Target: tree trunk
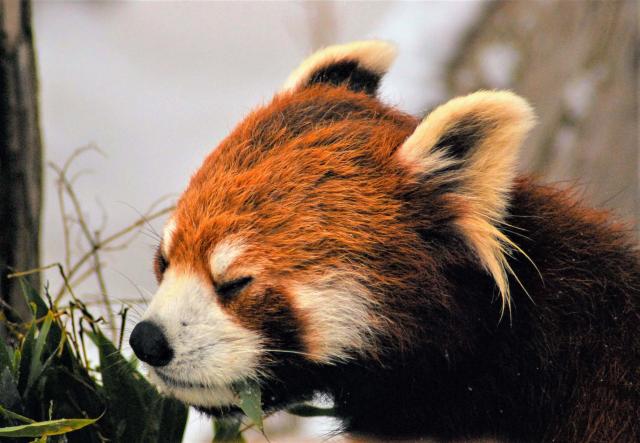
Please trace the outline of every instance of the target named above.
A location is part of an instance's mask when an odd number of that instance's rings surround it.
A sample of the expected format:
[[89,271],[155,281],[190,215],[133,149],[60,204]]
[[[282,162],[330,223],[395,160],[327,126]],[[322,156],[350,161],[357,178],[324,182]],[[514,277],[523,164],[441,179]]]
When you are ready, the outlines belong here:
[[[0,0],[0,106],[0,297],[14,309],[8,309],[3,306],[3,313],[10,318],[17,312],[28,319],[30,312],[21,294],[20,282],[16,279],[7,279],[6,274],[14,270],[25,270],[39,267],[39,240],[42,193],[42,148],[38,120],[37,82],[30,7],[29,1]],[[32,286],[39,289],[39,274],[34,274],[27,279]]]
[[467,35],[447,72],[451,94],[462,94],[479,89],[509,88],[528,99],[536,109],[539,121],[524,147],[522,169],[541,175],[550,181],[566,181],[579,185],[592,204],[615,209],[620,214],[636,224],[640,210],[638,136],[638,63],[639,57],[638,6],[635,0],[615,0],[611,1],[501,1],[488,4],[483,15]]

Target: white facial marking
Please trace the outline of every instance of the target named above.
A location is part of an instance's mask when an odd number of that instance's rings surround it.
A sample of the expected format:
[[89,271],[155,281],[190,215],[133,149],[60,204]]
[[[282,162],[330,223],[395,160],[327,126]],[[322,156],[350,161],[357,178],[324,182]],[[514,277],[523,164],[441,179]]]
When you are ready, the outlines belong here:
[[158,389],[163,394],[177,398],[188,404],[209,407],[222,407],[237,404],[239,400],[237,396],[229,386],[224,386],[210,385],[205,388],[197,386],[177,388],[166,383],[158,374],[159,370],[155,369],[148,372],[148,378]]
[[215,295],[211,286],[197,276],[177,272],[169,267],[158,290],[151,302],[143,319],[152,321],[162,328],[174,353],[174,357],[167,366],[150,369],[150,379],[159,386],[161,390],[187,403],[203,406],[224,406],[235,403],[235,395],[230,388],[231,383],[258,376],[257,362],[262,350],[262,340],[259,335],[237,324],[215,301]]
[[[307,322],[305,330],[305,336],[313,360],[328,363],[352,358],[356,354],[369,353],[375,346],[375,341],[379,334],[379,330],[372,321],[377,302],[370,295],[368,290],[351,275],[341,275],[335,274],[326,276],[310,284],[302,284],[294,285],[293,289],[296,306],[302,313]],[[386,319],[377,315],[377,323]]]
[[165,257],[167,257],[171,244],[176,227],[175,219],[171,218],[166,224],[163,230],[162,251]]
[[246,248],[244,242],[240,239],[225,239],[216,245],[210,259],[210,265],[212,274],[215,280],[219,281],[226,272],[230,265],[243,253]]

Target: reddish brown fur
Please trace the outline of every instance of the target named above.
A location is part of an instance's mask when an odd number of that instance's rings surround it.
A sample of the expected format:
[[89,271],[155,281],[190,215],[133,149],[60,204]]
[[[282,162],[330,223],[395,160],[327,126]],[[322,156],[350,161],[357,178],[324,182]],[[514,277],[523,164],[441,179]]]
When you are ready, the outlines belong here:
[[208,259],[217,243],[233,235],[245,240],[247,249],[228,271],[228,278],[239,278],[249,268],[255,281],[224,309],[247,328],[279,334],[278,339],[313,355],[316,342],[304,332],[309,319],[298,309],[291,283],[312,282],[333,270],[352,270],[378,301],[369,321],[383,332],[370,356],[348,364],[327,367],[283,358],[288,374],[264,389],[278,398],[273,407],[309,397],[314,391],[331,392],[349,430],[384,436],[431,436],[448,439],[493,435],[513,440],[600,441],[627,441],[640,435],[637,422],[638,386],[638,342],[640,266],[636,249],[619,227],[611,224],[607,216],[578,205],[564,192],[550,189],[521,178],[516,184],[504,230],[537,265],[542,275],[518,253],[509,262],[532,298],[511,278],[515,312],[501,323],[495,283],[482,268],[454,221],[469,210],[469,202],[440,182],[415,177],[393,155],[417,126],[419,121],[382,104],[375,98],[340,87],[316,84],[298,91],[280,93],[270,104],[253,112],[206,160],[179,201],[174,217],[177,224],[167,259],[173,268],[193,272],[212,282]]
[[[250,290],[228,306],[234,317],[255,329],[263,306],[254,296],[265,289],[265,281],[271,287],[287,288],[292,280],[297,282],[312,281],[332,269],[350,268],[370,278],[369,286],[399,287],[412,284],[406,280],[416,273],[429,273],[434,260],[413,246],[419,241],[402,201],[396,196],[410,186],[412,179],[401,173],[392,154],[417,125],[417,120],[382,104],[374,98],[342,88],[315,86],[294,94],[282,92],[267,106],[256,110],[241,123],[204,162],[180,200],[175,216],[177,226],[169,255],[172,266],[187,268],[210,280],[208,258],[218,242],[235,233],[245,239],[249,247],[236,266],[259,266],[261,270]],[[406,324],[397,330],[387,329],[399,340],[408,340]],[[362,256],[379,257],[363,263]],[[390,266],[397,266],[397,272],[389,273]],[[389,249],[380,257],[380,248]]]

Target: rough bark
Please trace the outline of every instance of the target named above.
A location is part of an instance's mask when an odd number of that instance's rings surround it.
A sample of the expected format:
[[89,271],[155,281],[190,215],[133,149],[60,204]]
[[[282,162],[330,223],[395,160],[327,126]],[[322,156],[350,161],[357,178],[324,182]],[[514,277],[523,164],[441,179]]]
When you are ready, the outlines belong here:
[[583,188],[587,199],[593,204],[614,209],[633,223],[637,223],[640,210],[638,136],[638,63],[639,56],[638,5],[634,0],[608,1],[502,1],[489,4],[476,24],[469,32],[448,70],[450,94],[461,94],[483,88],[509,88],[529,99],[536,109],[540,121],[523,149],[522,168],[540,175],[551,181],[569,181]]
[[[13,270],[23,270],[35,268],[39,265],[39,239],[42,192],[42,149],[38,119],[37,84],[35,58],[31,22],[30,3],[16,0],[0,0],[0,89],[0,297],[22,315],[30,315],[21,293],[20,282],[16,279],[7,279],[6,275]],[[39,275],[29,277],[29,283],[37,288],[39,284]],[[12,316],[11,310],[4,308],[5,315]]]

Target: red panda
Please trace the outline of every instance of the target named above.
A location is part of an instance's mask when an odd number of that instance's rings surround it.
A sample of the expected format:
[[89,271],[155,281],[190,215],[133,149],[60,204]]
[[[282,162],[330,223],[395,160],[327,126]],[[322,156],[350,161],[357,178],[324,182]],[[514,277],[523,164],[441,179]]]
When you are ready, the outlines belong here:
[[345,432],[370,438],[391,439],[430,438],[445,441],[487,437],[505,441],[620,442],[640,441],[640,258],[635,243],[607,214],[584,207],[570,194],[516,174],[517,151],[535,119],[528,102],[508,91],[483,91],[451,100],[420,120],[382,103],[375,94],[396,53],[392,45],[374,40],[326,48],[311,56],[295,71],[270,103],[255,110],[210,154],[192,178],[164,230],[154,266],[160,285],[143,319],[133,330],[129,343],[138,357],[149,365],[150,377],[163,391],[214,416],[239,414],[233,384],[252,379],[261,385],[265,410],[274,411],[321,394],[331,396]]

